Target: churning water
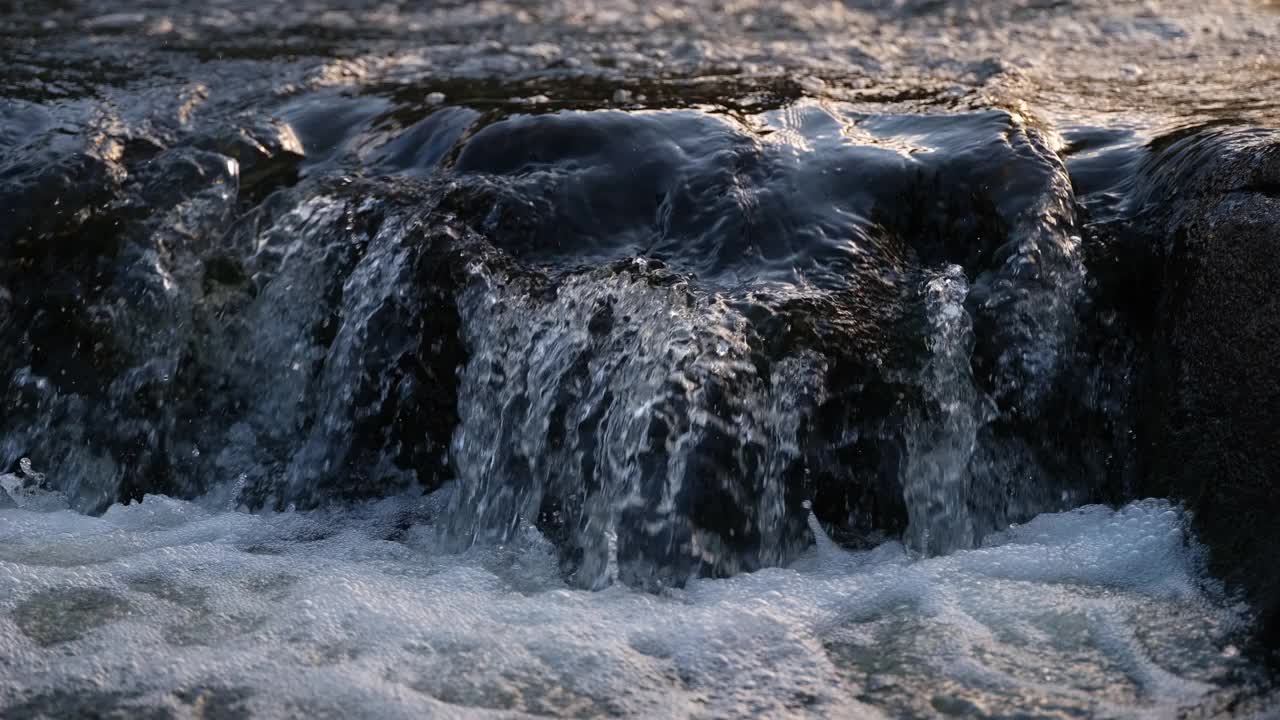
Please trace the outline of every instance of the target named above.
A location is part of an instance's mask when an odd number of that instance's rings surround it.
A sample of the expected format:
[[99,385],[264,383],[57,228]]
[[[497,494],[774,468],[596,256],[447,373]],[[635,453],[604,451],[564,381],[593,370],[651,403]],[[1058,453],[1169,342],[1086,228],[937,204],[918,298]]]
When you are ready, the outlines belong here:
[[1114,448],[1095,422],[1079,437],[1056,434],[1060,418],[1109,417],[1109,399],[1076,336],[1083,274],[1064,167],[1037,134],[1004,112],[895,118],[805,101],[741,120],[692,111],[519,114],[473,130],[441,178],[356,181],[317,175],[240,207],[240,165],[211,152],[182,150],[161,173],[195,176],[130,244],[104,288],[89,290],[86,323],[112,327],[89,352],[46,308],[29,317],[30,353],[9,380],[10,418],[0,446],[9,509],[0,509],[0,696],[9,716],[466,715],[507,712],[579,716],[915,716],[1020,713],[1051,716],[1158,717],[1231,708],[1262,682],[1237,647],[1249,614],[1214,588],[1182,511],[1161,501],[1088,507]]
[[0,511],[0,665],[11,714],[156,716],[315,715],[326,717],[481,717],[506,711],[571,716],[801,716],[890,717],[987,714],[1161,718],[1200,707],[1227,707],[1224,688],[1239,685],[1252,671],[1228,640],[1243,620],[1242,611],[1208,590],[1181,512],[1162,502],[1140,502],[1115,510],[1094,506],[1038,518],[989,538],[981,548],[922,560],[894,541],[865,552],[844,551],[823,538],[789,565],[725,579],[705,579],[653,595],[616,585],[596,592],[565,587],[552,546],[532,526],[519,527],[508,542],[455,553],[442,546],[439,524],[449,505],[448,489],[432,496],[399,496],[333,511],[252,514],[154,496],[93,518],[59,508],[56,495],[18,494],[23,507]]
[[[1138,62],[1212,18],[1242,46],[1280,36],[1280,26],[1181,5],[1169,20],[1081,3],[1059,17],[1056,4],[987,3],[963,17],[929,3],[734,3],[725,38],[708,3],[663,3],[641,31],[614,27],[630,3],[439,3],[422,12],[393,3],[207,3],[160,16],[93,0],[32,25],[11,1],[0,29],[0,228],[0,717],[249,717],[1200,717],[1267,712],[1272,685],[1247,648],[1252,611],[1212,578],[1184,508],[1136,493],[1135,344],[1144,318],[1115,299],[1134,293],[1115,268],[1149,198],[1138,169],[1196,165],[1195,146],[1231,141],[1210,107],[1187,105],[1191,121],[1085,114],[1086,81],[1035,86],[1032,69],[1073,65],[1039,48],[1076,53],[1084,74],[1095,45]],[[1191,45],[1140,93],[1179,107],[1182,57],[1215,49]],[[142,78],[113,60],[118,50],[154,60]],[[1059,31],[1018,51],[1012,26]],[[1275,107],[1259,100],[1239,109],[1263,117]],[[1206,68],[1238,62],[1224,50]]]

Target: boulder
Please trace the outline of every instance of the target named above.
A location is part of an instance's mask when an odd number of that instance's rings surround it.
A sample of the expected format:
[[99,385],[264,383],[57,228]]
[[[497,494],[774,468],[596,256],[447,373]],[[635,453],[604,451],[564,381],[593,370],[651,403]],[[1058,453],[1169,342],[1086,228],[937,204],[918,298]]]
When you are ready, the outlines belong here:
[[1065,170],[1043,131],[1001,110],[932,116],[870,115],[808,102],[740,124],[701,112],[566,112],[518,115],[489,124],[464,140],[452,166],[457,186],[443,204],[525,274],[543,279],[527,286],[503,272],[460,313],[472,363],[463,373],[455,451],[460,481],[453,514],[459,535],[510,537],[533,507],[584,585],[599,583],[604,530],[590,516],[613,507],[620,579],[642,586],[679,584],[693,575],[723,575],[786,562],[809,541],[808,510],[842,543],[862,546],[905,531],[912,544],[935,554],[973,545],[994,528],[1095,500],[1074,448],[1085,443],[1074,374],[1078,291],[1081,281],[1073,192]]
[[1160,280],[1155,319],[1139,390],[1140,496],[1166,496],[1184,501],[1193,513],[1201,538],[1209,548],[1211,569],[1232,588],[1245,592],[1259,613],[1262,642],[1272,650],[1280,647],[1280,422],[1280,246],[1280,132],[1211,130],[1175,139],[1157,150],[1140,171],[1135,209],[1157,241]]
[[292,193],[304,152],[290,126],[272,119],[247,116],[179,140],[129,135],[99,140],[88,125],[75,134],[32,119],[33,131],[0,162],[0,240],[0,472],[14,471],[23,457],[47,473],[78,511],[92,512],[154,492],[190,498],[226,486],[232,499],[250,505],[316,505],[334,496],[357,497],[400,490],[412,483],[433,489],[448,475],[447,448],[455,420],[455,371],[459,358],[451,274],[458,264],[448,250],[452,240],[417,196],[399,201],[389,189],[318,183]]

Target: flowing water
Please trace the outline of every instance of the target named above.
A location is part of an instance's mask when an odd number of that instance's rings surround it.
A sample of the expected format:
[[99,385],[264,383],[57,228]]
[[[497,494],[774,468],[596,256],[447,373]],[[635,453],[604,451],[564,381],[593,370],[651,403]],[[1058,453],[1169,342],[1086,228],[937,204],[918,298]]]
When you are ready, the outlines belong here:
[[[1128,8],[907,3],[722,7],[729,30],[701,4],[632,5],[305,3],[124,10],[107,3],[50,8],[43,19],[4,2],[0,126],[0,426],[0,717],[596,717],[1209,717],[1266,713],[1276,706],[1267,670],[1249,650],[1252,609],[1211,576],[1188,514],[1177,504],[1134,496],[1133,377],[1144,320],[1112,266],[1144,231],[1151,169],[1195,164],[1198,151],[1275,125],[1278,69],[1262,51],[1280,36],[1280,17],[1263,6]],[[1149,70],[1107,75],[1118,60],[1145,61],[1156,80],[1085,105],[1103,81],[1118,88]],[[1210,69],[1247,64],[1258,87],[1229,85]],[[1046,33],[1043,45],[1018,44],[1016,27]],[[1111,55],[1102,67],[1083,49],[1090,37]],[[1215,42],[1191,34],[1217,17]]]
[[1195,707],[1218,711],[1230,706],[1223,690],[1249,681],[1251,668],[1227,638],[1242,620],[1241,610],[1207,593],[1179,511],[1154,500],[1114,510],[1095,506],[1043,516],[993,537],[980,549],[921,561],[896,542],[853,553],[821,541],[788,565],[651,594],[616,585],[594,592],[565,587],[550,543],[529,524],[517,528],[509,542],[452,552],[437,533],[451,498],[413,494],[338,510],[257,515],[154,496],[95,518],[55,508],[50,497],[26,497],[27,508],[4,511],[1,588],[6,598],[2,645],[10,716],[237,716],[242,714],[395,717],[500,715],[502,711],[573,716],[804,716],[888,717],[1020,713],[1033,716],[1168,717]]

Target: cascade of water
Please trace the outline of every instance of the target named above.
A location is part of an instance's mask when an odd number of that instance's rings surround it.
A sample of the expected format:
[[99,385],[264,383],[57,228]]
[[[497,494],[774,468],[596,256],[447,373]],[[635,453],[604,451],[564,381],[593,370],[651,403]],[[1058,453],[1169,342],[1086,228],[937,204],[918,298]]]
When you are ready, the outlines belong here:
[[480,270],[459,301],[469,355],[459,390],[461,420],[452,447],[460,485],[450,512],[455,534],[467,540],[510,538],[522,521],[540,517],[541,525],[567,538],[575,556],[573,569],[577,583],[595,588],[610,581],[609,570],[615,563],[626,580],[643,584],[681,582],[696,571],[726,572],[782,562],[799,550],[791,541],[803,519],[785,477],[799,466],[799,427],[815,402],[820,375],[816,358],[788,357],[765,372],[753,362],[745,319],[715,295],[699,295],[674,278],[647,273],[642,260],[625,269],[573,276],[550,288]]
[[935,555],[973,546],[977,538],[968,505],[969,465],[981,426],[989,417],[990,410],[981,391],[974,384],[970,361],[974,341],[972,321],[964,306],[969,286],[960,267],[953,265],[927,276],[923,290],[929,336],[926,343],[930,354],[921,381],[927,406],[907,424],[902,483],[909,516],[906,543],[920,553]]

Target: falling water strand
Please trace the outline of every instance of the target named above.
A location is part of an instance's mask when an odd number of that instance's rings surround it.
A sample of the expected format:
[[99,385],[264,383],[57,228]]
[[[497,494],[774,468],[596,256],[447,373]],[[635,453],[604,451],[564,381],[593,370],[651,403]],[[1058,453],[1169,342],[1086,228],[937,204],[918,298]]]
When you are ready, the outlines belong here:
[[964,306],[969,287],[961,268],[954,265],[929,276],[924,285],[924,309],[927,319],[929,357],[921,379],[925,406],[909,423],[906,433],[906,454],[903,470],[903,488],[908,514],[907,543],[912,549],[929,556],[974,546],[976,538],[971,511],[967,504],[970,460],[974,452],[978,432],[986,418],[983,394],[974,385],[970,362],[974,341],[972,321]]
[[[611,582],[614,566],[627,582],[647,586],[681,583],[700,568],[726,572],[782,563],[800,550],[784,541],[783,524],[804,521],[786,510],[784,474],[797,468],[801,452],[796,437],[803,417],[814,405],[820,376],[812,357],[783,358],[763,377],[750,357],[745,320],[717,297],[692,294],[686,286],[653,284],[639,261],[630,271],[585,274],[562,281],[552,293],[482,270],[459,301],[470,358],[460,379],[460,418],[451,454],[460,479],[451,512],[452,535],[463,543],[505,541],[534,518],[561,529],[573,550],[573,581],[583,587],[600,587]],[[708,497],[732,504],[733,520],[722,525],[698,519],[696,507],[713,507],[712,515],[726,512]]]

